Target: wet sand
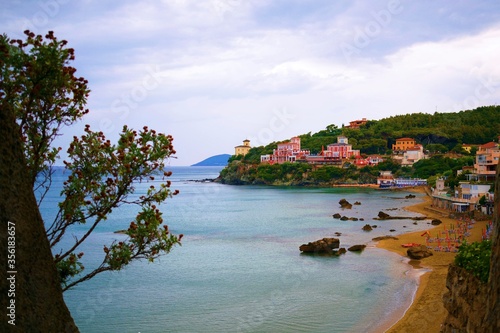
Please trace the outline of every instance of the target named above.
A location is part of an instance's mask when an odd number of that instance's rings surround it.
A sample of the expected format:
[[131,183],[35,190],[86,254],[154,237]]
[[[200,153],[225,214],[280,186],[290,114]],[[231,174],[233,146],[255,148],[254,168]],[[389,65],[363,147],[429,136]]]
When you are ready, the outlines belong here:
[[[446,290],[446,278],[449,264],[453,262],[456,253],[450,252],[433,251],[433,256],[418,261],[413,259],[409,261],[416,271],[426,272],[420,276],[418,288],[411,305],[402,318],[400,313],[395,315],[393,322],[397,322],[389,329],[383,331],[388,333],[417,332],[439,332],[442,324],[447,314],[443,304],[442,298]],[[435,218],[439,219],[444,223],[435,227],[429,224],[429,231],[433,237],[451,224],[455,224],[456,220],[448,218],[448,214],[444,211],[435,210],[431,206],[431,197],[425,196],[422,202],[404,209],[421,214],[431,219]],[[416,232],[396,236],[399,240],[382,240],[377,243],[377,247],[385,249],[407,257],[407,249],[400,245],[408,243],[417,243],[425,245],[425,237],[421,236],[423,232]],[[471,234],[466,240],[470,242],[481,240],[481,230],[485,228],[487,221],[480,221],[475,223],[473,229],[469,230]],[[423,188],[416,188],[412,191],[425,192]],[[430,223],[430,220],[417,222],[420,223]]]

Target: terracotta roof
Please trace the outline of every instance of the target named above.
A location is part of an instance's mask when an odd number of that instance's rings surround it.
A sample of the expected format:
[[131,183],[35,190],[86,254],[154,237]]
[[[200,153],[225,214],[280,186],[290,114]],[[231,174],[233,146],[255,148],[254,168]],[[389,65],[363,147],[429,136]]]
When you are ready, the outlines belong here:
[[416,141],[412,138],[398,138],[400,139],[396,139],[396,141],[410,141],[408,140]]
[[496,148],[498,147],[498,143],[493,142],[489,142],[485,144],[480,146],[480,148],[488,149],[489,148]]

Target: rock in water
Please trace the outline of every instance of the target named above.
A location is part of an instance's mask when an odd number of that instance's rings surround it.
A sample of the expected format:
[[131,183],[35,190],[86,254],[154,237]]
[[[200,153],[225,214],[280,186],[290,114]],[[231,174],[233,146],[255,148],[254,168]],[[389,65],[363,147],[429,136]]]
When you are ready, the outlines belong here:
[[422,245],[420,246],[415,246],[408,249],[407,252],[408,257],[412,259],[419,260],[433,255],[433,254],[426,246]]
[[348,202],[345,198],[344,198],[340,200],[339,203],[341,207],[341,208],[350,209],[352,208],[352,204]]
[[385,213],[381,211],[379,211],[378,215],[379,219],[386,219],[390,218],[390,215]]
[[302,244],[299,248],[300,251],[306,253],[319,253],[317,254],[324,253],[333,254],[333,249],[335,249],[339,248],[340,244],[340,240],[337,238],[325,238],[312,242],[307,243],[309,244]]
[[366,231],[370,231],[372,230],[372,226],[371,226],[368,224],[366,224],[366,225],[362,227],[362,230]]
[[366,245],[362,244],[358,245],[354,245],[348,248],[348,251],[357,252],[359,252],[363,251],[366,247]]

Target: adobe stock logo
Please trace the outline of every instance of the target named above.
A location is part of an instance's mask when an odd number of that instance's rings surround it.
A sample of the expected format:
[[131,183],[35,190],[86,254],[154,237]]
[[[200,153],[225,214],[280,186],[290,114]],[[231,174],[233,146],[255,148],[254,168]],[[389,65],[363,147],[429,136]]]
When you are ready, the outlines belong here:
[[268,126],[263,128],[259,130],[257,136],[252,136],[248,137],[248,138],[254,147],[266,145],[274,141],[277,134],[285,130],[292,120],[296,118],[295,114],[289,112],[286,108],[282,107],[273,111],[273,116],[269,120]]
[[125,92],[111,103],[111,111],[113,114],[112,118],[108,117],[101,119],[99,124],[100,128],[103,132],[113,132],[116,128],[116,120],[124,121],[134,109],[138,108],[139,104],[145,100],[149,96],[151,92],[159,87],[162,81],[161,71],[158,65],[146,68],[147,73],[139,83],[127,92]]
[[[467,96],[461,102],[454,105],[451,110],[446,111],[461,110],[470,110],[478,107],[488,103],[495,95],[500,87],[500,82],[499,78],[491,75],[485,76],[480,75],[476,75],[477,82],[475,86],[473,91]],[[475,67],[472,72],[478,71]]]
[[26,28],[31,31],[39,31],[48,24],[51,19],[57,16],[60,12],[62,5],[69,3],[69,0],[49,0],[42,2],[37,2],[39,10],[34,13],[30,18],[25,18],[22,26]]
[[362,27],[357,26],[354,30],[354,36],[352,42],[348,43],[341,43],[340,48],[346,60],[350,62],[352,56],[361,52],[361,50],[370,45],[382,32],[386,28],[391,24],[394,16],[399,14],[404,10],[400,0],[392,0],[387,3],[386,9],[377,11],[373,11],[370,13],[371,19]]

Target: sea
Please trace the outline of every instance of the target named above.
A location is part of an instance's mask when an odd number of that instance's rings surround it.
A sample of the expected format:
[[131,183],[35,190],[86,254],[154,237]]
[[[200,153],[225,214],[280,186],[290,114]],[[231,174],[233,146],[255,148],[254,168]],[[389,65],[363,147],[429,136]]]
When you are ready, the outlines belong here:
[[[64,298],[81,332],[136,333],[181,332],[382,332],[403,315],[415,295],[421,271],[412,268],[403,257],[376,247],[371,238],[428,229],[428,221],[418,221],[417,225],[411,219],[380,221],[375,219],[379,211],[399,216],[416,216],[403,208],[422,201],[420,194],[415,198],[407,199],[408,192],[353,188],[332,188],[249,186],[224,185],[210,180],[217,177],[222,167],[186,167],[170,166],[172,187],[180,191],[179,195],[169,198],[159,207],[171,232],[184,235],[182,244],[152,263],[145,261],[134,262],[119,271],[102,273],[64,293]],[[86,253],[82,259],[87,270],[97,267],[103,259],[103,246],[127,237],[114,231],[127,228],[139,209],[133,204],[116,209],[92,234],[78,250]],[[357,244],[366,244],[367,248],[361,253],[348,252],[338,257],[305,255],[300,253],[299,246],[325,237],[337,237],[344,248]],[[59,167],[54,174],[52,187],[40,207],[46,224],[55,216],[62,186],[68,175]],[[88,226],[82,225],[68,231],[66,239],[54,249],[55,254],[71,244],[74,236],[79,237]],[[137,184],[134,196],[138,197],[151,185],[151,181]],[[343,211],[339,204],[341,199],[361,203]],[[342,221],[331,216],[335,213],[364,220]],[[369,232],[361,230],[365,224],[378,226]]]

